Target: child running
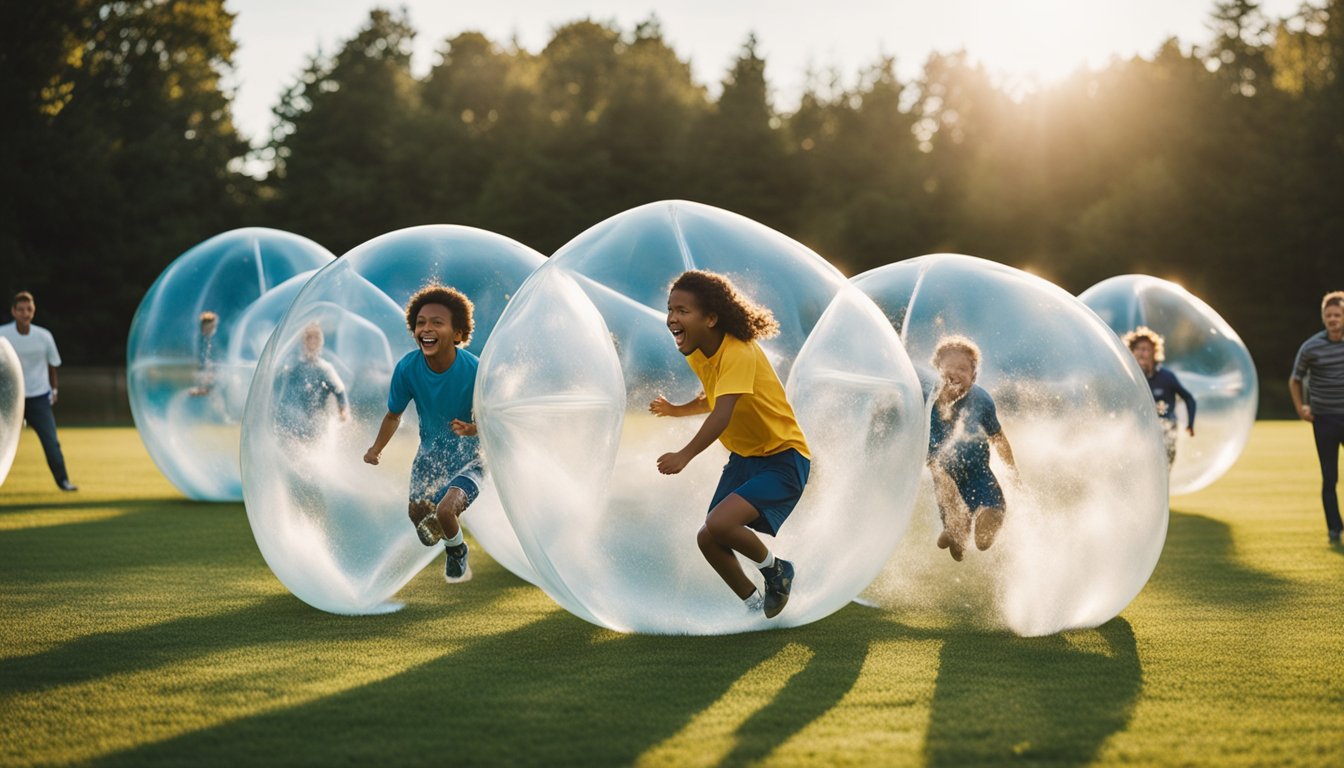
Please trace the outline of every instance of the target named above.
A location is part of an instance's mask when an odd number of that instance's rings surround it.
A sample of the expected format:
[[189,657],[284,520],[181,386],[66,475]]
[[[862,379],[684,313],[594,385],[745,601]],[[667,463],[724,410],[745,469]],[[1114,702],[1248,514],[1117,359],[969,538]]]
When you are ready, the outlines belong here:
[[941,338],[931,360],[942,379],[931,414],[928,463],[935,483],[935,491],[944,527],[937,541],[938,547],[948,549],[954,560],[962,561],[966,541],[973,527],[976,546],[983,552],[991,546],[1004,520],[1006,503],[999,483],[989,466],[991,443],[1013,474],[1016,469],[1011,447],[997,419],[995,404],[988,392],[976,384],[981,354],[977,345],[965,336],[954,335]]
[[458,519],[477,497],[483,473],[472,410],[478,357],[458,346],[469,343],[473,327],[473,303],[460,291],[434,282],[426,285],[409,299],[405,318],[419,348],[400,359],[392,373],[386,413],[374,442],[363,457],[366,463],[378,465],[381,453],[398,428],[403,411],[413,399],[418,411],[420,445],[412,466],[408,514],[422,542],[429,547],[442,540],[446,549],[445,581],[453,583],[469,580],[468,551]]
[[1131,351],[1147,380],[1162,426],[1169,473],[1176,457],[1179,428],[1176,409],[1176,397],[1180,397],[1186,405],[1187,419],[1186,431],[1193,438],[1196,402],[1193,395],[1183,387],[1174,373],[1159,364],[1165,360],[1163,337],[1155,331],[1145,326],[1141,326],[1123,335],[1121,340]]
[[[776,557],[752,530],[774,536],[797,504],[809,477],[811,463],[808,446],[778,378],[757,339],[773,337],[780,328],[770,311],[745,298],[726,277],[707,271],[688,271],[676,278],[669,293],[667,323],[678,348],[703,385],[703,393],[690,402],[675,406],[661,395],[650,403],[649,410],[657,416],[686,416],[709,413],[694,438],[681,450],[660,456],[656,464],[662,474],[676,474],[717,439],[731,452],[709,507],[706,521],[697,534],[697,543],[707,561],[750,611],[763,610],[767,619],[778,615],[788,601],[795,572],[791,562]],[[763,599],[741,567],[734,553],[739,552],[754,562],[764,578],[765,592]]]

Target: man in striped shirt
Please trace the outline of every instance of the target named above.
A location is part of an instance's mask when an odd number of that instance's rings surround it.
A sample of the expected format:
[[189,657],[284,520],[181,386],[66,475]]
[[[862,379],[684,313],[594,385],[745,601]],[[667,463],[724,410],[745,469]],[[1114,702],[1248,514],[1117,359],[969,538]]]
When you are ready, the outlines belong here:
[[1289,383],[1292,398],[1299,417],[1312,423],[1322,476],[1322,499],[1330,543],[1340,545],[1342,524],[1337,493],[1339,448],[1344,442],[1344,291],[1335,291],[1325,295],[1322,302],[1322,319],[1325,330],[1309,338],[1299,349]]

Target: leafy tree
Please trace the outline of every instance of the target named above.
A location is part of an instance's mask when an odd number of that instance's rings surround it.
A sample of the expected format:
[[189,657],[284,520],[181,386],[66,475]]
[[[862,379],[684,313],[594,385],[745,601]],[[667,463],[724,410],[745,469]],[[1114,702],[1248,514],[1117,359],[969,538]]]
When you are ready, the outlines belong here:
[[728,208],[786,232],[795,219],[801,179],[788,161],[783,122],[773,109],[765,75],[766,61],[758,54],[756,36],[749,35],[722,86],[722,92],[716,104],[694,129],[692,144],[696,150],[689,163],[695,175],[694,191],[700,201]]
[[278,122],[272,144],[276,154],[272,216],[283,228],[312,237],[339,254],[378,234],[419,223],[417,206],[405,204],[406,197],[424,194],[406,181],[413,178],[424,148],[413,143],[412,118],[420,104],[417,84],[409,71],[414,32],[403,12],[373,11],[364,27],[332,57],[314,56],[298,82],[288,89],[276,111]]
[[135,307],[158,272],[186,248],[218,232],[242,224],[252,188],[232,167],[248,150],[231,123],[230,94],[221,86],[233,63],[232,15],[225,11],[222,0],[146,0],[115,2],[56,1],[5,4],[5,28],[30,34],[20,46],[5,46],[4,95],[8,146],[25,148],[7,160],[5,214],[0,242],[15,255],[15,268],[3,270],[12,289],[32,289],[46,309],[44,316],[56,332],[78,323],[80,334],[63,333],[66,355],[71,361],[112,363],[122,356],[126,331]]

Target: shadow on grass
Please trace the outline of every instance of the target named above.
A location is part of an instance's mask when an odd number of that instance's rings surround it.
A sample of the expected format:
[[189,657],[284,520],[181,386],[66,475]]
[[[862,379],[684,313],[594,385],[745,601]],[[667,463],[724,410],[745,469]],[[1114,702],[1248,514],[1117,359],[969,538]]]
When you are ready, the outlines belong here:
[[557,611],[523,627],[488,638],[400,674],[295,707],[263,713],[101,758],[99,765],[174,765],[188,759],[198,765],[266,763],[343,764],[444,762],[455,765],[628,765],[686,729],[693,719],[713,706],[733,684],[790,644],[804,645],[814,653],[804,668],[733,731],[729,750],[715,764],[742,765],[766,759],[778,745],[836,707],[858,680],[871,643],[877,639],[944,639],[925,752],[930,765],[956,765],[1025,758],[1080,765],[1092,759],[1107,738],[1127,725],[1141,686],[1141,672],[1131,627],[1121,618],[1087,634],[1069,633],[1092,643],[1071,642],[1060,636],[1030,639],[988,634],[971,635],[914,630],[890,622],[878,613],[852,606],[820,624],[789,631],[706,638],[615,636]]
[[615,636],[559,611],[520,628],[487,638],[406,672],[296,707],[260,714],[109,756],[97,765],[177,765],[189,758],[194,765],[226,765],[255,763],[517,765],[545,764],[622,765],[633,763],[649,748],[678,733],[697,714],[714,703],[734,681],[796,639],[789,631],[706,638]]
[[[1092,761],[1105,740],[1127,727],[1141,688],[1141,668],[1132,627],[1120,617],[1097,629],[1039,638],[1022,638],[991,634],[951,633],[943,645],[925,745],[926,762],[933,767],[990,764],[1020,760],[1061,765],[1082,765]],[[1097,641],[1078,645],[1068,638]]]
[[[38,692],[109,677],[191,664],[196,659],[242,649],[265,655],[268,648],[282,649],[313,642],[351,642],[396,636],[414,625],[441,617],[443,606],[410,605],[398,612],[374,616],[338,616],[314,609],[290,594],[267,596],[244,607],[205,615],[185,617],[124,631],[105,632],[82,636],[40,653],[7,659],[0,666],[0,693]],[[451,611],[484,612],[503,589],[521,582],[500,568],[478,580],[490,588],[452,591]]]
[[132,571],[153,567],[183,566],[205,568],[250,564],[261,560],[241,504],[220,505],[190,502],[177,499],[110,504],[82,503],[78,507],[115,509],[116,515],[0,531],[0,546],[7,555],[0,559],[0,580],[12,587],[54,588],[61,580],[105,581],[119,571]]
[[1229,525],[1206,517],[1172,510],[1167,537],[1161,557],[1148,586],[1175,592],[1201,603],[1253,607],[1262,607],[1285,598],[1293,587],[1290,581],[1243,564],[1237,556]]

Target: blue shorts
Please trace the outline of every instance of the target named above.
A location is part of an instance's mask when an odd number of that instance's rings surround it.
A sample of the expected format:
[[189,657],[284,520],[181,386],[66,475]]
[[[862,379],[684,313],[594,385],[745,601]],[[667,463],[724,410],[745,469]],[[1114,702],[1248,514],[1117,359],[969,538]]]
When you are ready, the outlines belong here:
[[769,456],[748,457],[731,453],[709,507],[711,511],[731,494],[737,494],[754,507],[760,515],[748,525],[753,529],[774,536],[791,513],[799,500],[809,478],[811,461],[795,449],[789,449]]
[[412,502],[428,499],[436,506],[443,498],[451,487],[456,487],[465,492],[468,506],[477,498],[483,478],[484,469],[479,457],[461,466],[451,473],[437,455],[420,452],[413,461],[409,497]]
[[992,472],[987,471],[975,472],[965,476],[952,475],[953,480],[971,515],[975,514],[980,508],[993,508],[1002,510],[1006,508],[1006,503],[1000,486]]

